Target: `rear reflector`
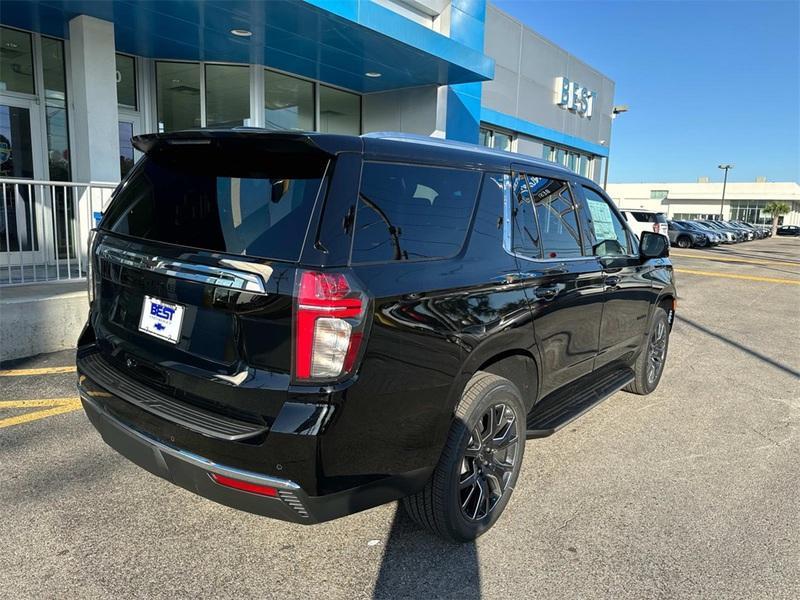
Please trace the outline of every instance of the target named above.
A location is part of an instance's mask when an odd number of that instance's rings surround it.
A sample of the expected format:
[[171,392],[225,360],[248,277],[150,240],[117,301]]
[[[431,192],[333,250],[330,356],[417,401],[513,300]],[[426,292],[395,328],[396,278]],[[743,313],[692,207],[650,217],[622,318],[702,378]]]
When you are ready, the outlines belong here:
[[239,490],[253,493],[265,496],[273,497],[277,497],[277,488],[259,485],[244,481],[226,477],[212,472],[210,475],[215,482],[223,486]]

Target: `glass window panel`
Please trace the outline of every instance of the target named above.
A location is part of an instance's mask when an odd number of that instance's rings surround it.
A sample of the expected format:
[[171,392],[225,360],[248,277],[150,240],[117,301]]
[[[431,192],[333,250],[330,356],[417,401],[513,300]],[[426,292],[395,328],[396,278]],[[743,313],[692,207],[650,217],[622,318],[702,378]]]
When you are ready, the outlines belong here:
[[493,143],[495,149],[506,151],[511,151],[512,137],[509,135],[503,133],[495,132],[493,137],[494,139]]
[[134,57],[124,55],[120,54],[116,54],[117,99],[119,105],[126,108],[137,109],[136,78],[136,67]]
[[575,208],[566,182],[542,177],[528,177],[529,187],[534,201],[538,227],[538,234],[544,258],[573,258],[582,256],[581,243]]
[[158,124],[158,132],[164,132],[201,127],[200,78],[200,65],[196,63],[186,63],[156,62]]
[[375,262],[450,257],[458,253],[464,241],[472,214],[481,177],[480,172],[441,168],[383,163],[366,163],[357,214],[352,254],[353,262]]
[[309,131],[314,131],[314,83],[267,70],[265,74],[265,103],[264,114],[267,128],[282,129],[293,129]]
[[539,240],[535,214],[534,213],[533,202],[527,180],[522,174],[514,177],[512,190],[513,206],[512,251],[535,259],[540,257]]
[[361,96],[324,86],[320,86],[320,121],[319,128],[320,132],[356,135],[360,135]]
[[580,162],[578,171],[581,176],[588,177],[589,169],[589,158],[585,155],[580,155]]
[[[0,176],[4,177],[33,178],[34,174],[33,165],[30,114],[28,109],[4,105],[0,105]],[[31,228],[31,211],[35,209],[29,198],[29,188],[5,185],[0,192],[0,213],[0,252],[20,250],[31,250],[36,236]]]
[[66,98],[66,89],[65,78],[63,41],[46,37],[42,37],[42,59],[44,86],[46,99],[48,103],[57,102],[63,106]]
[[146,157],[111,203],[102,222],[104,228],[134,237],[226,253],[293,261],[298,259],[321,182],[329,158],[318,153],[300,154],[262,146],[264,151],[253,152],[253,146],[231,141],[214,148],[205,146],[189,149],[183,147]]
[[32,94],[35,93],[32,52],[32,42],[30,34],[3,27],[0,30],[2,40],[0,44],[0,91],[8,91]]
[[33,165],[30,114],[28,109],[4,105],[0,105],[0,176],[8,177],[34,178]]
[[589,215],[592,232],[595,238],[596,245],[594,247],[595,255],[602,256],[624,255],[630,252],[629,241],[625,227],[607,200],[594,190],[584,187],[583,189],[589,210]]
[[248,125],[250,121],[250,75],[248,66],[216,65],[206,65],[205,71],[206,83],[206,127],[231,127]]
[[67,112],[66,108],[58,106],[46,105],[46,121],[49,179],[57,181],[70,181],[70,157]]
[[132,168],[134,164],[134,149],[131,140],[133,136],[133,123],[129,122],[121,121],[118,124],[120,155],[120,165],[121,177],[124,177]]
[[559,148],[557,149],[556,150],[555,160],[558,164],[565,165],[566,163],[566,153],[563,149]]
[[485,128],[480,128],[479,135],[479,144],[483,146],[491,147],[491,131]]

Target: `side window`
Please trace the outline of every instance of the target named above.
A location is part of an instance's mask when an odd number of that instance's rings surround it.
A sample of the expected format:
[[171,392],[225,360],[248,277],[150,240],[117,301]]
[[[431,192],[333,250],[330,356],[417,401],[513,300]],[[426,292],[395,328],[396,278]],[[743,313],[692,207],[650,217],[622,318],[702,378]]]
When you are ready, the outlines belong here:
[[471,218],[481,178],[481,172],[423,166],[373,162],[364,164],[356,221],[351,261],[360,263],[441,258],[452,257],[461,250]]
[[633,217],[639,222],[656,222],[655,214],[651,213],[643,212],[632,212]]
[[543,257],[551,259],[562,258],[573,258],[582,256],[581,242],[575,206],[567,182],[543,177],[528,176],[528,186],[533,198],[538,225],[539,234]]
[[512,251],[531,258],[539,258],[541,253],[533,201],[527,180],[524,175],[518,174],[514,176],[512,191]]
[[595,239],[594,254],[600,256],[625,255],[631,253],[630,245],[627,232],[623,224],[606,199],[590,188],[584,186],[583,190],[588,206],[591,226]]

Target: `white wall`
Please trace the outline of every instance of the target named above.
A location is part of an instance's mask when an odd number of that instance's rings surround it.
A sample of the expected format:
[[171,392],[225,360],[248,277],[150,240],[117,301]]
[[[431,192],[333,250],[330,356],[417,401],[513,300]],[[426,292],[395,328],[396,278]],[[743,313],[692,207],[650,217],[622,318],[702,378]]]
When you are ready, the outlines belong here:
[[440,96],[437,86],[428,86],[381,93],[369,94],[362,97],[362,126],[364,133],[379,131],[399,131],[429,136],[443,137],[444,129],[441,118],[436,118],[443,112],[439,110]]

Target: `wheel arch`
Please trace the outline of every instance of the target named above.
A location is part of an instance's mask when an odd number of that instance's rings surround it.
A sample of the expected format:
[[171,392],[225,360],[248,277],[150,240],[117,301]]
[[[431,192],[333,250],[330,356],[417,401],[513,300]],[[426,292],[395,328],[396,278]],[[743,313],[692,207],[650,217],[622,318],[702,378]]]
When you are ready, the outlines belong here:
[[485,371],[507,378],[518,387],[527,410],[531,408],[537,399],[538,390],[541,389],[541,373],[536,346],[528,347],[521,344],[508,344],[495,339],[486,341],[471,352],[462,366],[461,372],[452,386],[450,396],[450,411],[454,412],[466,385],[476,372]]

